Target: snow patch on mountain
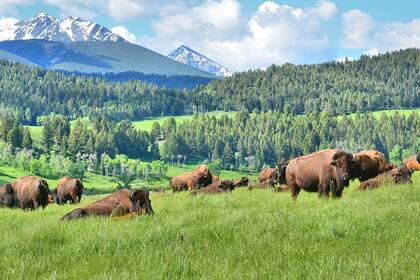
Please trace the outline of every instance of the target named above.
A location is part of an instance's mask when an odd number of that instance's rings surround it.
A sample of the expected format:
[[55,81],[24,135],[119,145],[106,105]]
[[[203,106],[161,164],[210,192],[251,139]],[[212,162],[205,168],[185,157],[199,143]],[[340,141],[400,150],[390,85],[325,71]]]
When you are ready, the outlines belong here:
[[102,41],[125,42],[127,41],[121,37],[110,30],[98,24],[75,17],[69,17],[62,20],[59,20],[45,13],[41,13],[35,17],[24,20],[11,25],[0,26],[0,40],[22,40],[37,39],[62,42],[83,41]]
[[169,54],[168,57],[174,60],[185,64],[200,70],[205,71],[220,77],[225,77],[230,76],[234,73],[227,68],[217,63],[203,55],[193,50],[186,46],[183,45],[178,48]]

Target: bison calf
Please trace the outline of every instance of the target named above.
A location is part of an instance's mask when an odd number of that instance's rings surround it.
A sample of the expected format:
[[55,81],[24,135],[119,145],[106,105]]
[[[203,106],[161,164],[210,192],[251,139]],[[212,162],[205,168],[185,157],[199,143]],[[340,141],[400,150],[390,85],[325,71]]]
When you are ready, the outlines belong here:
[[411,179],[411,175],[414,171],[411,169],[409,169],[405,166],[404,166],[400,168],[395,168],[379,175],[374,178],[369,179],[365,181],[360,184],[358,189],[360,190],[364,190],[376,188],[384,184],[399,184],[412,183]]

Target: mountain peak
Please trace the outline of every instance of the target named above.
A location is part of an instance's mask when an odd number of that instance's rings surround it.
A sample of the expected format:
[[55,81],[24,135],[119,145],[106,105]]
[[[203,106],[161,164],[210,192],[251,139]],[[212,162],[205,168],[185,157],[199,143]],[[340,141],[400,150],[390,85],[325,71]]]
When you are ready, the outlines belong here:
[[167,56],[172,59],[190,66],[200,70],[205,71],[214,75],[221,77],[232,76],[233,72],[227,68],[215,62],[209,58],[201,54],[196,51],[185,45],[182,45],[176,49]]
[[104,27],[81,18],[72,16],[62,20],[58,20],[54,17],[42,12],[34,17],[16,23],[14,26],[0,27],[0,40],[22,40],[37,39],[62,42],[85,41],[103,41],[126,42],[126,40]]

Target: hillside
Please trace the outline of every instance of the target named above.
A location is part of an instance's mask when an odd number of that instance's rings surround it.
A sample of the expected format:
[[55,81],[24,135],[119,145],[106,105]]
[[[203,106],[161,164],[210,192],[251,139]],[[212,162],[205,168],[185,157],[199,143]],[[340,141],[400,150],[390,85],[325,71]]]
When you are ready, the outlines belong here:
[[28,61],[43,68],[57,70],[74,71],[90,73],[124,72],[131,71],[140,72],[146,74],[175,75],[183,75],[207,77],[213,77],[212,75],[175,61],[143,47],[125,42],[103,42],[99,41],[91,42],[80,41],[76,42],[56,42],[41,40],[17,40],[15,41],[6,41],[0,42],[1,58],[9,59],[11,57],[16,56],[21,58],[20,62]]

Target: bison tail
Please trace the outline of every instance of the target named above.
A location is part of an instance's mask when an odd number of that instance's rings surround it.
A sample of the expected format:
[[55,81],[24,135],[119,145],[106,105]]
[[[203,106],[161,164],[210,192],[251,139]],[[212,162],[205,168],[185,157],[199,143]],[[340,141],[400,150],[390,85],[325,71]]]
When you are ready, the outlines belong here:
[[84,218],[88,216],[88,214],[85,210],[81,208],[78,208],[70,212],[63,216],[60,220],[61,222],[65,222],[71,220],[80,218]]

